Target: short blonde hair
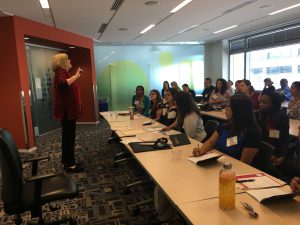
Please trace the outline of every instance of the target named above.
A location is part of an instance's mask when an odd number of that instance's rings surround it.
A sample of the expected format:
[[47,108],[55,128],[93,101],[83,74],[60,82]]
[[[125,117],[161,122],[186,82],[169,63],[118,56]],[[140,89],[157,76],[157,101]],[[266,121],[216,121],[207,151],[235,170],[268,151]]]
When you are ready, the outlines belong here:
[[68,55],[64,53],[61,53],[54,55],[52,59],[52,69],[54,72],[59,69],[61,68],[65,69],[67,64],[68,56]]

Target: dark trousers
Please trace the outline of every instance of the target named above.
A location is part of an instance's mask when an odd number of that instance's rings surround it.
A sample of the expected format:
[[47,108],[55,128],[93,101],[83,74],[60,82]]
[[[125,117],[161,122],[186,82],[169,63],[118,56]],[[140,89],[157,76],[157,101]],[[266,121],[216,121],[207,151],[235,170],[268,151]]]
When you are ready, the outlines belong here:
[[76,119],[70,120],[69,120],[65,118],[61,121],[62,131],[62,160],[61,158],[62,163],[66,165],[67,166],[71,166],[75,165],[75,137],[76,123]]

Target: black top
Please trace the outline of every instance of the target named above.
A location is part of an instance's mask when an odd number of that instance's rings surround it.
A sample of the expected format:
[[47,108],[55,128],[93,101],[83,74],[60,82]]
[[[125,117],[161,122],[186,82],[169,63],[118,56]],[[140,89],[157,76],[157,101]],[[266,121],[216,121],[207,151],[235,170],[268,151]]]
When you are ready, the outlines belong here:
[[275,150],[274,155],[278,157],[285,157],[287,153],[289,142],[289,119],[287,115],[281,112],[278,112],[275,117],[271,121],[270,114],[261,112],[257,112],[256,115],[257,121],[261,129],[262,133],[262,137],[263,141],[267,142],[275,147]]
[[275,87],[272,85],[270,85],[266,87],[265,86],[262,92],[262,95],[266,93],[267,92],[275,92]]
[[176,107],[174,107],[170,109],[169,108],[169,103],[165,103],[163,106],[163,112],[159,121],[161,123],[165,125],[165,126],[169,126],[170,125],[176,120],[177,116],[177,111]]
[[158,102],[155,104],[152,103],[154,102],[151,102],[149,114],[149,118],[154,119],[157,117],[157,112],[158,110],[163,108],[163,104],[162,102]]
[[203,101],[208,102],[211,94],[212,92],[215,88],[214,86],[210,86],[209,88],[205,88],[203,92],[202,93],[203,97]]
[[190,92],[189,92],[194,100],[195,100],[196,95],[195,91],[190,89]]

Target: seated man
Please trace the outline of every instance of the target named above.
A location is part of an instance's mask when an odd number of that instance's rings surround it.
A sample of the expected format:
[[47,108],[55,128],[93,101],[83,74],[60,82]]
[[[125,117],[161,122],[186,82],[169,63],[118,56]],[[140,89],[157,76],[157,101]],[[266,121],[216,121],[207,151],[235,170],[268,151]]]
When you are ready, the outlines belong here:
[[280,80],[280,84],[281,88],[277,89],[276,92],[276,93],[280,94],[283,98],[283,101],[290,101],[291,97],[292,97],[290,91],[290,89],[288,85],[288,80],[284,78]]
[[202,93],[203,97],[203,101],[206,102],[208,102],[211,94],[212,92],[215,88],[216,87],[212,86],[212,79],[210,78],[206,78],[204,82],[204,86],[205,88],[203,92]]

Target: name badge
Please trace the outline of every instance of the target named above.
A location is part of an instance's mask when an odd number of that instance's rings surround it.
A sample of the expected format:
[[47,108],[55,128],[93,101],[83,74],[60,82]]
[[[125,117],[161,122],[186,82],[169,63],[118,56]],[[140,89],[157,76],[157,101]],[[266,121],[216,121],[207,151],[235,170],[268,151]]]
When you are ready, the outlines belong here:
[[237,136],[232,137],[228,138],[227,137],[226,146],[226,147],[230,147],[238,144],[238,140]]
[[134,103],[135,105],[139,105],[139,101],[136,100]]
[[270,138],[274,138],[278,139],[280,135],[280,131],[278,130],[274,130],[270,129],[269,132],[269,136]]

